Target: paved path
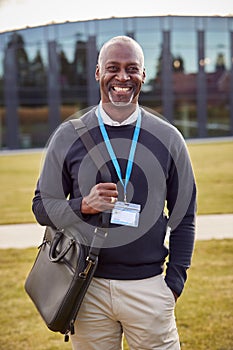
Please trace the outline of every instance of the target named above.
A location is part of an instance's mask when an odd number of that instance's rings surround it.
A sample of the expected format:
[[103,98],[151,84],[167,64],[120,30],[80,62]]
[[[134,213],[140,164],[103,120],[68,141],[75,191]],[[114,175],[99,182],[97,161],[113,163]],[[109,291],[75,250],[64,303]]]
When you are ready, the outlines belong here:
[[[37,224],[19,224],[17,225],[0,225],[0,248],[22,248],[38,246],[41,242],[43,237],[44,227]],[[197,229],[196,238],[199,240],[217,239],[221,239],[228,238],[233,239],[233,214],[224,214],[222,215],[203,215],[197,217]]]

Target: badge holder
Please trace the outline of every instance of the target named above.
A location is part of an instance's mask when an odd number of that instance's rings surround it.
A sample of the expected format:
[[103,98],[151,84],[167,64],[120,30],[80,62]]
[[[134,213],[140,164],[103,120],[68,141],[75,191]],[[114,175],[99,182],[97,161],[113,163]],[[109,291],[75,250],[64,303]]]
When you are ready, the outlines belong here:
[[111,220],[109,221],[113,224],[116,224],[134,227],[138,227],[139,221],[139,214],[141,209],[141,205],[130,203],[117,201],[115,204],[114,208],[112,211]]

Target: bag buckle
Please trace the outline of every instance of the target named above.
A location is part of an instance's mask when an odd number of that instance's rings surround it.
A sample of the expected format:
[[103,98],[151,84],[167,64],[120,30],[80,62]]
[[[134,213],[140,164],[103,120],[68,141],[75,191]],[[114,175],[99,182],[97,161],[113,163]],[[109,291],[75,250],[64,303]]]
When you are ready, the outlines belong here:
[[79,277],[84,278],[82,279],[86,279],[87,276],[92,266],[95,265],[95,261],[91,260],[89,256],[87,256],[86,260],[88,263],[84,271],[79,273]]

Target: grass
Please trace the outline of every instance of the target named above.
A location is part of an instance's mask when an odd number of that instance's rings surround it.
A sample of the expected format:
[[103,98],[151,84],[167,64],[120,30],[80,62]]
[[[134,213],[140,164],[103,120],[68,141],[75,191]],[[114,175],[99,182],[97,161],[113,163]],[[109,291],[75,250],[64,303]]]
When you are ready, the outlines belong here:
[[[214,240],[210,241],[197,241],[192,266],[189,272],[189,277],[184,292],[178,301],[176,309],[177,323],[183,350],[233,350],[233,336],[232,330],[233,318],[233,301],[232,297],[233,279],[232,255],[233,251],[233,240]],[[16,349],[21,350],[62,350],[71,349],[71,344],[63,343],[63,336],[58,333],[53,333],[47,329],[32,303],[23,288],[26,276],[35,258],[36,249],[31,248],[19,250],[13,249],[0,250],[0,276],[1,280],[0,289],[0,323],[2,327],[0,334],[0,348],[6,350]]]
[[[183,350],[233,350],[233,336],[232,332],[233,316],[233,303],[232,299],[233,277],[232,257],[233,251],[233,240],[213,240],[211,241],[200,241],[196,243],[192,267],[189,272],[189,277],[184,292],[178,302],[176,309],[177,323]],[[44,324],[24,290],[23,285],[37,253],[36,249],[7,249],[0,251],[0,306],[1,310],[0,321],[2,328],[0,335],[0,349],[9,350],[62,350],[71,349],[71,345],[63,342],[63,336],[49,331]],[[232,181],[233,165],[232,159],[233,149],[233,142],[194,144],[188,145],[198,186],[198,214],[232,213],[233,185]],[[0,155],[0,162],[1,175],[0,188],[1,193],[0,200],[1,211],[0,224],[34,222],[34,218],[31,212],[31,201],[38,176],[41,162],[41,153],[20,153],[22,154]],[[129,349],[125,343],[125,350]]]
[[[232,179],[233,167],[232,157],[233,151],[233,142],[225,142],[223,143],[192,144],[188,145],[198,186],[198,214],[232,213],[233,193],[233,183]],[[35,220],[31,212],[31,203],[37,178],[39,173],[41,162],[41,153],[20,153],[22,154],[2,155],[0,157],[1,180],[0,183],[0,203],[1,211],[0,224],[9,224],[30,222],[34,222]]]
[[233,176],[232,178],[233,170],[233,142],[225,142],[223,143],[188,144],[188,146],[195,174],[197,182],[198,192],[198,214],[210,214],[233,213]]
[[0,289],[1,310],[0,317],[0,321],[4,328],[0,334],[0,349],[9,350],[15,349],[20,350],[45,350],[70,349],[70,346],[63,345],[62,336],[48,331],[34,307],[24,291],[24,281],[35,257],[36,249],[24,249],[20,250],[14,249],[8,249],[6,250],[1,250],[0,261],[1,270],[0,271],[1,282]]
[[233,335],[232,331],[233,317],[233,301],[232,297],[233,279],[233,267],[232,263],[233,247],[233,240],[213,240],[211,241],[200,241],[196,243],[196,247],[194,255],[192,267],[189,272],[189,277],[183,294],[180,301],[178,301],[176,316],[182,345],[182,350],[233,350]]
[[0,156],[0,180],[0,194],[1,192],[0,201],[1,212],[0,223],[1,224],[26,223],[35,221],[31,211],[31,203],[36,183],[39,173],[42,154],[40,153],[24,153]]

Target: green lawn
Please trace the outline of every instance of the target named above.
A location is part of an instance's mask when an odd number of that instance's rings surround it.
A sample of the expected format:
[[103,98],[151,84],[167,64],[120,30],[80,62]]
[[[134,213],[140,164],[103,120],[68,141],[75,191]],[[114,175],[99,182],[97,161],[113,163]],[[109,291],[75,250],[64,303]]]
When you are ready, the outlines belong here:
[[1,192],[0,201],[1,213],[0,220],[0,224],[26,223],[35,221],[31,211],[31,203],[35,186],[39,173],[42,155],[41,153],[20,153],[22,154],[2,155],[0,157],[0,194]]
[[[225,142],[223,143],[192,144],[188,146],[190,153],[197,182],[198,190],[198,214],[227,213],[232,213],[233,207],[233,183],[232,179],[233,169],[233,142]],[[34,222],[34,218],[31,212],[31,201],[41,165],[41,153],[23,153],[12,155],[0,155],[0,194],[0,205],[1,209],[0,224]]]
[[197,182],[198,192],[198,213],[200,214],[233,213],[233,142],[225,142],[222,143],[191,144],[188,146]]
[[[233,240],[214,240],[210,241],[197,241],[192,266],[189,272],[189,277],[184,292],[178,301],[176,311],[177,323],[183,350],[233,350],[233,340],[232,326],[233,322],[233,301],[232,297],[233,283],[233,268],[232,264]],[[1,281],[0,288],[0,322],[2,329],[0,333],[0,350],[62,350],[71,349],[71,344],[63,343],[63,336],[48,330],[24,290],[24,281],[37,253],[36,249],[14,249],[0,250],[0,277]]]
[[[233,283],[233,268],[232,264],[233,248],[233,240],[214,240],[210,241],[197,241],[192,266],[189,272],[189,277],[183,295],[178,301],[176,310],[177,322],[183,350],[233,350],[233,335],[232,331],[233,317],[233,301],[232,297]],[[63,342],[63,336],[49,331],[44,324],[25,292],[23,287],[26,276],[33,263],[37,250],[33,249],[12,249],[0,250],[0,305],[1,309],[0,320],[2,327],[0,334],[0,349],[7,350],[62,350],[71,349],[71,345]],[[224,213],[232,213],[233,193],[232,175],[233,171],[233,142],[194,144],[188,146],[190,153],[197,182],[198,190],[198,214]],[[0,155],[0,162],[1,177],[0,186],[1,195],[0,200],[1,211],[0,224],[30,222],[35,221],[31,212],[31,201],[41,165],[41,153],[22,153],[13,155]]]

